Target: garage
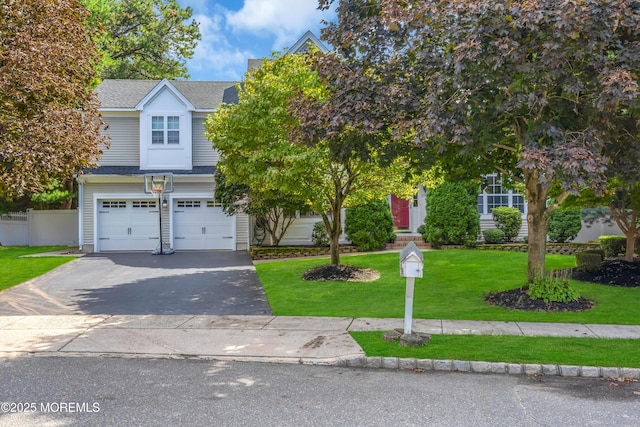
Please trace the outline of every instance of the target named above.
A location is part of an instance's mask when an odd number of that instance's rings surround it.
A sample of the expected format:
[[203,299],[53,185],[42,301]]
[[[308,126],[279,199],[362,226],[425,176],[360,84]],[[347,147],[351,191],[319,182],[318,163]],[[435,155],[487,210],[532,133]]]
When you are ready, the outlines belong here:
[[234,217],[227,216],[219,205],[210,199],[178,199],[173,201],[174,243],[174,249],[179,250],[235,250],[235,222]]
[[98,200],[98,251],[117,251],[130,250],[135,251],[139,250],[150,251],[154,250],[159,244],[159,236],[158,211],[157,200]]

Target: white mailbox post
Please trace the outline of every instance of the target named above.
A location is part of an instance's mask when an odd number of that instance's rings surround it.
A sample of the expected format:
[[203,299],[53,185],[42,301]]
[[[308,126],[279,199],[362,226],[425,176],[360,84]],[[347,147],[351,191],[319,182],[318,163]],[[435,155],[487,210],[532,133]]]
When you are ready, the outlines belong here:
[[401,277],[406,277],[406,290],[405,309],[404,330],[404,334],[411,334],[412,322],[412,311],[414,287],[414,281],[416,277],[421,278],[423,277],[423,267],[424,263],[423,254],[415,244],[414,242],[409,242],[400,253],[400,269]]

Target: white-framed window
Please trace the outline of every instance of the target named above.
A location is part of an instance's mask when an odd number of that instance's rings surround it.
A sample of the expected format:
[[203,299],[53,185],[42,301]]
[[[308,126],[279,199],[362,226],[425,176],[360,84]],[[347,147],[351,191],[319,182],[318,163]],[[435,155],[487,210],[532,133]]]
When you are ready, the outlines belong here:
[[180,117],[172,115],[155,115],[151,117],[151,141],[152,145],[175,144],[180,144]]
[[526,203],[523,195],[518,190],[508,189],[503,186],[501,178],[496,174],[486,175],[487,185],[478,197],[478,210],[481,215],[492,216],[492,208],[504,206],[518,208],[523,215],[526,213]]
[[201,206],[201,201],[199,200],[178,200],[177,203],[177,207],[180,208],[200,208]]
[[102,208],[119,209],[128,207],[126,201],[115,201],[111,200],[113,201],[102,201]]
[[132,202],[133,209],[134,208],[156,208],[157,206],[157,201],[155,200],[147,200],[139,201],[137,200]]

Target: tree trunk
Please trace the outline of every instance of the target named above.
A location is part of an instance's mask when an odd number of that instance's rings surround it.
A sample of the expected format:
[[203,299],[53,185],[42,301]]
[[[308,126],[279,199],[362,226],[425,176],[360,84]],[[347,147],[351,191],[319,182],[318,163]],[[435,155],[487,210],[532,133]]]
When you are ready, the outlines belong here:
[[331,264],[332,266],[336,266],[340,265],[340,259],[339,242],[340,234],[335,234],[337,235],[330,236],[330,248]]
[[626,243],[625,260],[631,262],[633,261],[635,249],[635,242],[637,235],[635,232],[630,232],[632,233],[626,234]]
[[634,210],[628,210],[625,206],[619,209],[610,204],[609,208],[611,213],[620,229],[626,237],[626,243],[625,260],[632,263],[635,249],[635,240],[640,235],[640,231],[637,225],[638,211]]
[[548,192],[538,181],[537,173],[525,175],[526,194],[528,205],[527,219],[528,225],[528,253],[527,276],[527,283],[531,283],[534,279],[544,275],[545,269],[546,244],[548,220],[546,213],[546,205]]
[[330,248],[331,265],[336,266],[340,265],[339,239],[342,232],[341,223],[341,212],[345,197],[341,197],[342,192],[337,192],[336,198],[331,200],[331,219],[328,214],[322,214],[323,221],[327,230],[329,236]]

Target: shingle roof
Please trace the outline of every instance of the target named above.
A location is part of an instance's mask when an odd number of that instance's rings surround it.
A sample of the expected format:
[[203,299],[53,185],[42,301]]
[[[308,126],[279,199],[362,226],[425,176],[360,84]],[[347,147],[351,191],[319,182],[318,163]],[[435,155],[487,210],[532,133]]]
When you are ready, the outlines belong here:
[[[172,85],[190,102],[198,109],[209,110],[218,108],[221,103],[236,103],[238,99],[236,85],[240,82],[194,81],[171,81]],[[102,108],[113,108],[132,109],[150,92],[157,86],[160,80],[114,80],[108,79],[102,81],[96,90]]]

